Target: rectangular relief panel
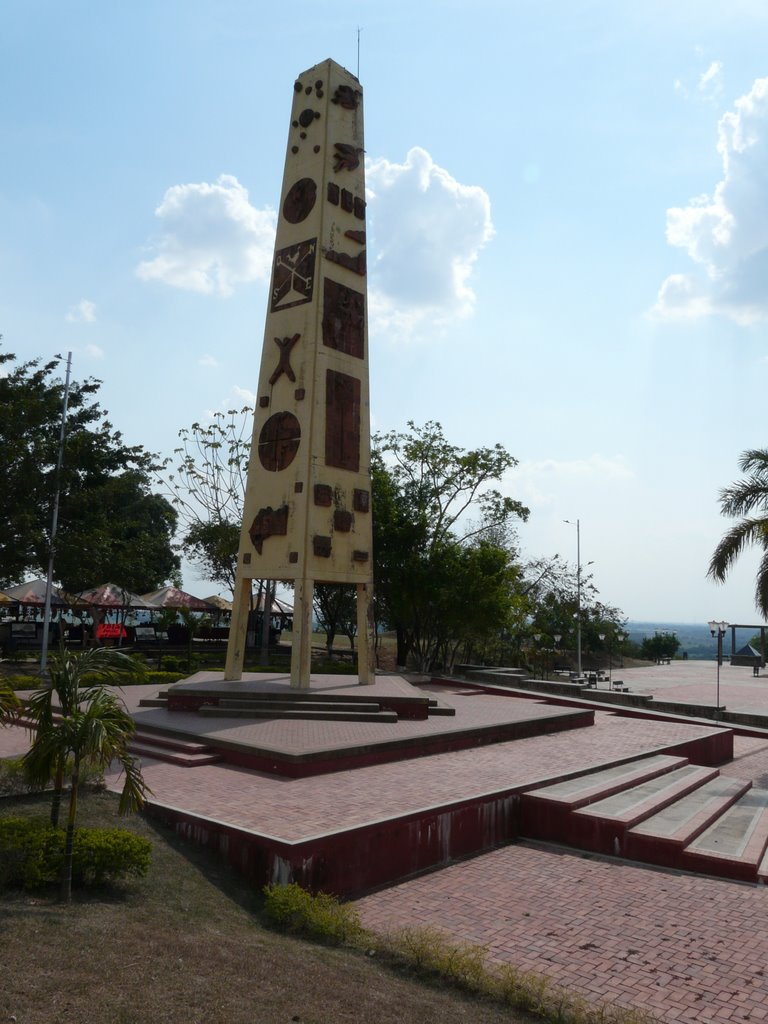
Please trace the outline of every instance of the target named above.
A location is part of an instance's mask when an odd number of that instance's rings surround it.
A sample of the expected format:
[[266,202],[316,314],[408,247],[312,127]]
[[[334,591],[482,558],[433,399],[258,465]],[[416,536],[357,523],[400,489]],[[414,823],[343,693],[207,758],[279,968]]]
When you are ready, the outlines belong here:
[[361,383],[359,379],[343,373],[328,369],[326,373],[326,418],[325,459],[326,465],[357,472],[360,467],[360,417]]

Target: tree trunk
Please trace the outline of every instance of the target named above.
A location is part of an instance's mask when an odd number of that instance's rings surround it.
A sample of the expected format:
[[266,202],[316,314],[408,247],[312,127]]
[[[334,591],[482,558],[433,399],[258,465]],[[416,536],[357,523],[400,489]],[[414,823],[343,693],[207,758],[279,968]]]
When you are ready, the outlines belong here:
[[405,668],[408,655],[408,646],[406,632],[403,626],[398,624],[396,627],[396,641],[397,645],[396,654],[396,666]]
[[62,864],[60,897],[63,902],[71,902],[73,852],[75,824],[76,819],[80,764],[79,756],[75,754],[71,783],[71,788],[69,804],[64,853]]
[[59,822],[60,810],[64,778],[64,762],[62,759],[57,766],[54,777],[54,785],[51,808],[51,824],[54,828],[58,828]]

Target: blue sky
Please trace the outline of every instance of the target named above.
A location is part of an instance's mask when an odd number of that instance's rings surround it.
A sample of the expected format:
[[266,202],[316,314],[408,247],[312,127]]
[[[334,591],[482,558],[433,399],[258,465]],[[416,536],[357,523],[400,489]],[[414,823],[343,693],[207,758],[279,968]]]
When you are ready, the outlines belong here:
[[[575,556],[575,530],[562,521],[581,519],[582,552],[603,598],[636,619],[757,621],[752,601],[753,555],[719,588],[704,579],[709,557],[726,524],[718,512],[718,489],[736,478],[739,452],[768,444],[765,398],[768,375],[768,6],[755,2],[501,0],[269,4],[164,0],[113,4],[52,0],[5,0],[0,9],[0,327],[6,348],[25,358],[73,350],[75,376],[103,379],[102,401],[127,440],[169,454],[181,428],[247,400],[257,383],[272,243],[295,75],[328,57],[356,72],[358,26],[368,160],[372,418],[380,431],[438,419],[452,442],[468,447],[502,442],[520,462],[503,486],[532,509],[518,536],[525,554]],[[189,569],[184,583],[193,593],[212,590]]]

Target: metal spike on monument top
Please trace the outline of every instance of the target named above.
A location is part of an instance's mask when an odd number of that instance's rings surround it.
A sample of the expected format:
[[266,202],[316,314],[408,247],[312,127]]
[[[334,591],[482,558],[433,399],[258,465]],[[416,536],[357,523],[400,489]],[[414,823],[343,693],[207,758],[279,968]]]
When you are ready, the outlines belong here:
[[252,579],[292,580],[295,584],[291,687],[309,688],[313,589],[316,582],[356,584],[357,593],[359,683],[373,683],[372,556],[364,160],[362,88],[357,78],[329,59],[300,74],[295,81],[256,404],[225,679],[241,679]]

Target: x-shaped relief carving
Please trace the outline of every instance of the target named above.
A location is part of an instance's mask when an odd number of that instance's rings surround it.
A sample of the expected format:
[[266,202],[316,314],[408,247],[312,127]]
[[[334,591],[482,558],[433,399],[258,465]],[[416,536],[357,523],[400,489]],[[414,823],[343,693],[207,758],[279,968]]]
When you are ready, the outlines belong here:
[[301,337],[299,332],[292,337],[278,338],[273,338],[280,351],[279,361],[277,366],[269,379],[270,385],[274,385],[284,372],[291,382],[295,382],[296,378],[289,361],[291,351]]

